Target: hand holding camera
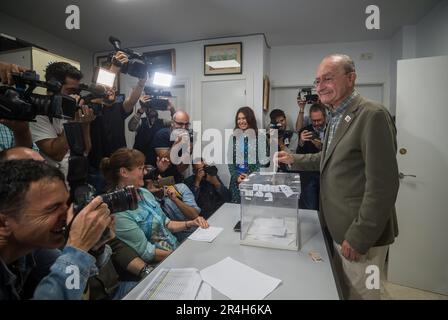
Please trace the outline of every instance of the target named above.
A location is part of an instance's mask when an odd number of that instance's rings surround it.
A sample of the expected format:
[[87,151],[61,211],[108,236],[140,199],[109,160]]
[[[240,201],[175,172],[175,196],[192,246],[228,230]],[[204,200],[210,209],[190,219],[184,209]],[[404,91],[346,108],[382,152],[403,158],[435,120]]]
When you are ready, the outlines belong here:
[[70,207],[67,218],[70,229],[68,237],[67,245],[72,246],[87,252],[98,243],[103,233],[111,222],[110,211],[107,204],[103,202],[102,198],[99,196],[95,198],[88,204],[75,216],[73,206]]
[[9,85],[13,85],[14,83],[12,76],[12,73],[17,73],[27,71],[24,67],[13,64],[8,63],[0,62],[0,73],[1,83]]
[[316,139],[319,140],[319,135],[314,131],[303,130],[300,135],[300,139],[303,141],[311,141]]

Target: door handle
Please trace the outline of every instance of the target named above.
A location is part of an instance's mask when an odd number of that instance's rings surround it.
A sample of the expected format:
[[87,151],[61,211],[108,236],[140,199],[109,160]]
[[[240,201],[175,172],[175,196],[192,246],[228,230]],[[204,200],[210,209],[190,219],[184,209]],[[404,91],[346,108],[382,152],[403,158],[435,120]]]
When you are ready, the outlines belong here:
[[399,179],[402,179],[406,177],[412,177],[416,178],[416,175],[408,174],[404,174],[401,172],[399,172]]

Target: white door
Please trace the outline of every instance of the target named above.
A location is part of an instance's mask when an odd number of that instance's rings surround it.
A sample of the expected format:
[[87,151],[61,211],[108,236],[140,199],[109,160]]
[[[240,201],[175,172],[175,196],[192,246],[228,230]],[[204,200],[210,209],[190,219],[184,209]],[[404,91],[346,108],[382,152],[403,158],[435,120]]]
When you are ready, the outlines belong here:
[[396,205],[398,217],[399,236],[391,247],[390,253],[388,279],[392,282],[407,286],[444,294],[448,294],[448,140],[448,133],[448,56],[400,60],[397,69],[397,98],[396,121],[398,133],[398,163],[400,172],[405,175],[400,181],[400,187]]
[[[235,115],[237,110],[241,107],[246,105],[246,80],[240,80],[207,81],[202,83],[202,113],[201,117],[202,121],[202,131],[210,128],[214,128],[220,130],[222,135],[222,140],[224,143],[224,129],[233,129],[235,125]],[[227,165],[222,164],[217,165],[219,176],[225,185],[228,186],[230,181],[230,176]],[[223,156],[225,156],[225,148],[222,151]]]

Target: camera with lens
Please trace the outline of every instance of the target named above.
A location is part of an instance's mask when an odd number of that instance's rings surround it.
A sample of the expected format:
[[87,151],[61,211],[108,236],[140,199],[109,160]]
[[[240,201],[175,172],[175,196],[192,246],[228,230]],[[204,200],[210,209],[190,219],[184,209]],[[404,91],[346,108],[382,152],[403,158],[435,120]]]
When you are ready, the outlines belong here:
[[[132,186],[128,186],[123,188],[107,193],[101,195],[103,202],[107,204],[111,214],[128,210],[134,210],[138,208],[138,202],[140,198],[139,190]],[[78,188],[75,192],[73,201],[75,214],[79,213],[83,208],[95,198],[95,189],[89,185],[84,188]]]
[[203,169],[206,174],[212,176],[217,176],[217,174],[218,170],[216,166],[209,165],[205,165]]
[[312,140],[316,139],[320,140],[320,136],[319,133],[313,130],[309,131],[308,132],[312,134],[311,140],[312,138]]
[[129,76],[135,77],[141,79],[145,78],[148,70],[147,64],[143,55],[130,49],[122,49],[120,40],[110,35],[109,41],[113,46],[116,52],[121,51],[125,53],[128,57],[128,62],[123,64],[114,57],[112,57],[111,63],[120,68],[120,73],[131,75]]
[[144,176],[143,179],[146,180],[150,180],[154,181],[157,180],[158,176],[158,172],[157,168],[154,167],[150,165],[146,165],[145,168],[147,172]]
[[[103,202],[107,204],[111,214],[128,210],[134,210],[138,208],[138,202],[141,197],[139,190],[132,186],[128,186],[118,190],[100,195],[102,198]],[[76,189],[74,193],[73,204],[73,208],[75,216],[95,198],[95,189],[87,184]],[[99,241],[100,242],[104,242],[110,238],[110,229],[106,227]],[[70,231],[71,223],[66,227],[66,236],[68,237]]]
[[167,109],[169,101],[166,99],[172,97],[172,95],[170,91],[165,91],[149,86],[145,86],[144,90],[145,94],[151,97],[151,100],[150,100],[146,102],[140,102],[141,107],[145,109],[145,108],[149,108],[162,111]]
[[313,93],[313,89],[311,88],[303,88],[298,92],[297,99],[300,100],[305,100],[307,104],[313,104],[318,102],[319,98],[317,94]]
[[[12,73],[12,77],[16,87],[8,86],[0,86],[0,118],[12,120],[29,121],[34,120],[37,115],[44,115],[52,118],[73,119],[76,113],[78,107],[75,99],[66,95],[60,94],[62,86],[60,82],[52,80],[45,82],[39,80],[39,75],[34,71],[27,71],[18,73]],[[41,87],[54,94],[51,95],[33,94],[33,90],[37,87]]]

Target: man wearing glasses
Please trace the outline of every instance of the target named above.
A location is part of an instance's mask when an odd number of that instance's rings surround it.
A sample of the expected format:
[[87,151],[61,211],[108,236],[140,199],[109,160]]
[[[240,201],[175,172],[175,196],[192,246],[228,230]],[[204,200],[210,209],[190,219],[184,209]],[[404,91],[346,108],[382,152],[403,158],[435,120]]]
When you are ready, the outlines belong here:
[[[173,145],[179,143],[183,135],[187,136],[190,125],[190,121],[188,113],[182,110],[179,110],[173,114],[170,128],[164,128],[159,130],[154,137],[151,147],[153,148],[156,159],[150,160],[150,164],[157,167],[160,174],[164,177],[173,176],[176,183],[179,183],[183,181],[182,173],[189,167],[189,163],[182,163],[175,165],[170,161],[165,160],[171,160],[169,156],[169,150]],[[165,163],[165,165],[160,165],[160,163]]]
[[330,108],[331,116],[324,139],[322,151],[316,154],[300,154],[293,155],[283,152],[277,154],[278,162],[290,164],[293,170],[320,170],[320,212],[333,241],[336,260],[342,264],[343,278],[348,290],[347,297],[353,299],[380,299],[380,287],[366,288],[370,269],[373,264],[378,268],[379,276],[383,279],[383,270],[389,245],[393,242],[398,233],[396,213],[394,207],[399,185],[398,170],[396,158],[396,129],[391,116],[385,108],[378,103],[364,99],[354,89],[356,77],[355,67],[352,59],[347,55],[335,54],[324,58],[318,68],[315,84],[320,100]]

